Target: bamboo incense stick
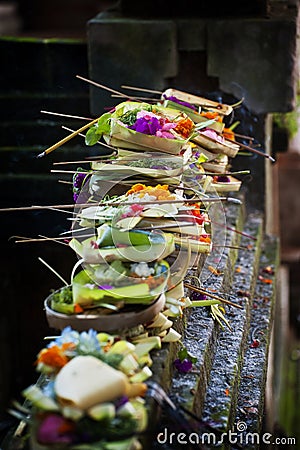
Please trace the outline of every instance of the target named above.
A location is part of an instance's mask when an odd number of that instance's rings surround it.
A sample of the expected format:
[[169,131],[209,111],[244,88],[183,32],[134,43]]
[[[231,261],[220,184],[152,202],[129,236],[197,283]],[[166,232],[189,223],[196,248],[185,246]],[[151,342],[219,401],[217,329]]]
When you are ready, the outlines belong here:
[[250,146],[246,145],[234,140],[227,138],[225,139],[228,141],[237,144],[242,148],[246,149],[253,153],[255,153],[268,159],[272,161],[273,162],[275,162],[275,159],[271,156],[258,150],[253,148]]
[[[62,173],[69,174],[74,174],[78,173],[78,171],[67,170],[51,169],[50,172],[53,173],[60,173],[64,174]],[[84,173],[87,173],[85,174],[91,173],[93,172],[86,171],[86,172],[82,170],[79,172]]]
[[79,116],[66,114],[62,113],[48,111],[42,110],[39,112],[46,114],[60,116],[70,118],[79,119],[84,120],[91,121],[94,119],[85,117]]
[[125,89],[133,90],[142,92],[146,92],[156,94],[162,95],[161,94],[164,92],[160,91],[154,90],[138,87],[131,86],[125,85],[120,86]]
[[57,276],[67,287],[68,285],[68,283],[64,280],[62,276],[57,273],[49,264],[45,262],[42,258],[38,257],[38,260],[41,262]]
[[[82,80],[97,87],[98,87],[113,93],[114,94],[116,94],[120,96],[127,96],[118,91],[106,86],[91,80],[78,75],[76,75],[77,78]],[[133,99],[134,99],[134,97],[130,97]]]
[[0,212],[21,211],[26,211],[41,210],[46,209],[55,210],[55,211],[61,208],[73,208],[77,206],[79,207],[86,206],[93,206],[93,205],[89,203],[90,204],[82,204],[56,205],[42,205],[40,206],[36,205],[21,207],[14,207],[4,208],[0,209]]
[[68,234],[73,234],[79,232],[86,231],[84,230],[88,230],[92,227],[80,227],[82,228],[73,229],[60,233],[60,236],[66,236]]
[[240,134],[235,132],[234,131],[235,136],[242,138],[244,138],[251,141],[254,140],[255,140],[254,137],[249,136]]
[[[238,234],[253,240],[256,241],[257,239],[257,238],[253,236],[248,234],[248,233],[243,232],[231,227],[227,226],[225,226],[225,228]],[[224,225],[210,220],[211,223],[217,226],[224,228]]]
[[216,245],[212,244],[212,248],[226,248],[242,250],[249,250],[249,248],[244,246],[240,246],[226,245],[227,244],[221,245]]
[[[60,209],[69,208],[81,207],[104,206],[119,206],[134,205],[138,202],[115,202],[110,201],[106,202],[99,202],[101,203],[94,202],[78,204],[54,205],[36,205],[21,207],[15,207],[1,208],[0,212],[25,211],[39,210],[48,209],[53,209],[62,208]],[[158,204],[191,203],[197,203],[202,202],[202,203],[222,201],[236,202],[240,203],[241,202],[237,199],[229,197],[210,197],[206,198],[199,198],[163,201],[160,200],[144,202],[139,202],[139,204],[144,205],[149,205],[153,204],[158,205]]]
[[[153,230],[158,229],[158,230],[162,229],[175,228],[186,227],[190,226],[191,227],[195,225],[197,223],[195,222],[183,222],[181,223],[177,221],[173,224],[158,225],[154,225],[148,226],[145,227],[141,225],[139,228],[145,230]],[[185,233],[180,233],[183,234],[187,234]]]
[[[173,200],[160,200],[146,201],[138,202],[139,205],[152,205],[171,204],[190,203],[205,202],[209,202],[222,201],[227,200],[227,197],[212,197],[208,198],[204,198],[206,199],[200,198],[187,199]],[[100,203],[100,205],[116,206],[125,205],[123,206],[130,205],[134,205],[138,203],[136,201],[128,202],[129,201],[123,202],[117,202],[107,201],[109,202]]]
[[194,290],[192,291],[198,292],[204,295],[206,295],[212,298],[229,305],[232,306],[236,307],[240,309],[243,309],[243,307],[228,300],[222,298],[216,295],[211,293],[208,291],[201,288],[196,287],[187,283],[184,283],[184,286],[189,289]]
[[[122,85],[121,87],[125,89],[129,89],[144,92],[148,92],[150,93],[162,95],[163,93],[162,91],[158,91],[144,88],[140,88],[132,86]],[[209,104],[201,103],[196,103],[200,106],[208,108],[215,108],[219,105],[221,104],[221,103],[201,97],[204,100],[210,101],[213,103]],[[239,101],[238,104],[233,105],[229,105],[233,107],[234,107],[238,105],[241,101]]]
[[249,174],[250,172],[250,170],[240,170],[242,171],[226,172],[219,172],[221,173],[213,172],[201,172],[200,175],[213,176],[227,176],[243,174]]
[[[111,155],[105,155],[107,157],[113,155],[116,150],[115,148],[103,142],[99,141],[97,141],[97,144],[99,144],[103,146],[114,150]],[[62,126],[62,128],[68,131],[70,131],[74,133],[75,133],[75,131],[65,126]],[[78,135],[85,138],[85,135],[81,133],[78,133]],[[104,155],[102,156],[103,158],[104,156]]]
[[88,160],[75,160],[73,161],[65,161],[53,162],[53,165],[61,165],[78,164],[86,164],[92,162]]
[[39,158],[43,157],[51,152],[55,150],[64,144],[83,131],[84,131],[90,127],[94,124],[100,119],[98,118],[97,118],[92,121],[88,123],[79,129],[73,132],[69,135],[64,138],[41,153],[37,155],[37,158]]
[[[62,126],[62,129],[72,132],[76,131],[75,130],[68,128],[70,127]],[[84,138],[85,138],[85,134],[79,133],[78,132],[78,136],[80,136]]]
[[148,97],[135,96],[133,97],[128,95],[122,94],[112,94],[111,97],[118,98],[124,98],[144,101],[151,102],[156,102],[160,99],[156,99]]
[[73,185],[73,182],[64,180],[58,180],[58,183],[64,184]]
[[[43,238],[27,238],[20,240],[16,240],[15,243],[21,243],[38,242],[51,242],[61,240],[65,241],[69,238],[65,237],[56,237],[54,238],[47,237]],[[84,235],[79,236],[81,237],[90,237],[95,235],[93,234],[86,234]]]
[[[67,243],[56,238],[53,238],[53,241],[61,245],[63,245],[69,247],[69,245]],[[48,239],[48,237],[43,235],[39,235],[37,236],[43,238]]]

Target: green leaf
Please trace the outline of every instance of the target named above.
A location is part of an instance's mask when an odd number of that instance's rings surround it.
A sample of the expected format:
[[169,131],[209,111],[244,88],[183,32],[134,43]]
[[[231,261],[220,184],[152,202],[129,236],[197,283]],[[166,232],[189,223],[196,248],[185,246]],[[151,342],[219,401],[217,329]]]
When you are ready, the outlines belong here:
[[207,161],[208,159],[208,157],[204,154],[202,152],[198,158],[197,163],[201,164],[202,163]]
[[209,120],[202,122],[196,124],[195,126],[195,130],[198,131],[202,129],[203,128],[209,127],[213,124],[215,123],[215,119],[210,119],[212,120]]
[[90,146],[94,145],[98,142],[99,138],[97,126],[98,125],[94,125],[88,130],[85,136],[85,141],[86,145]]
[[185,359],[188,359],[190,361],[194,364],[197,362],[197,358],[193,356],[189,353],[185,347],[182,347],[181,350],[178,351],[178,355],[177,355],[181,362],[182,361]]
[[106,113],[101,116],[96,124],[89,128],[89,129],[86,134],[85,139],[85,143],[90,146],[95,145],[102,136],[104,134],[109,134],[110,132],[110,121],[111,115],[110,113]]
[[211,305],[211,312],[212,316],[220,325],[223,329],[223,324],[225,324],[232,332],[232,329],[228,321],[225,317],[223,313],[221,311],[218,305]]
[[111,113],[104,113],[99,119],[97,123],[98,129],[98,133],[107,134],[110,132],[110,123]]

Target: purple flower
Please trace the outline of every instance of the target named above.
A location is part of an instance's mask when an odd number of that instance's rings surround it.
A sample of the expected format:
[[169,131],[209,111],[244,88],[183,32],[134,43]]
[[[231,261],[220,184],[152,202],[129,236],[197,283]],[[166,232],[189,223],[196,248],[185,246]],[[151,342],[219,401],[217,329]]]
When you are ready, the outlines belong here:
[[207,296],[206,295],[199,292],[194,291],[193,293],[192,291],[191,298],[193,300],[206,300],[207,298]]
[[223,176],[219,175],[221,176],[217,176],[217,182],[222,182],[222,183],[226,182],[230,182],[230,178],[229,177],[224,175]]
[[122,407],[124,405],[129,401],[129,398],[125,395],[121,397],[116,400],[115,405],[116,409],[118,409]]
[[70,444],[75,441],[75,434],[74,436],[75,427],[74,423],[57,414],[48,414],[41,423],[37,431],[37,441],[42,444],[59,444],[57,443]]
[[74,177],[73,186],[77,189],[81,189],[84,180],[87,174],[85,173],[78,172]]
[[151,135],[156,135],[156,132],[162,128],[159,121],[156,117],[149,116],[149,117],[145,116],[137,119],[135,123],[131,126],[129,128],[141,133]]
[[169,168],[168,166],[164,165],[154,165],[150,168],[160,170],[168,170]]
[[189,108],[195,111],[197,110],[195,106],[187,102],[179,100],[177,97],[173,96],[169,96],[164,95],[164,98],[173,102]]
[[107,290],[113,289],[113,286],[106,284],[108,285],[103,284],[105,285],[100,285],[99,284],[98,289]]
[[174,362],[174,365],[177,370],[181,373],[187,373],[191,370],[193,365],[192,361],[186,358],[182,360],[181,361],[178,357]]
[[[85,185],[85,183],[88,179],[90,175],[91,174],[89,174],[85,172],[78,172],[74,175],[73,180],[73,198],[74,202],[77,202],[78,200],[84,185]],[[81,198],[79,202],[84,203],[85,201],[85,199]]]

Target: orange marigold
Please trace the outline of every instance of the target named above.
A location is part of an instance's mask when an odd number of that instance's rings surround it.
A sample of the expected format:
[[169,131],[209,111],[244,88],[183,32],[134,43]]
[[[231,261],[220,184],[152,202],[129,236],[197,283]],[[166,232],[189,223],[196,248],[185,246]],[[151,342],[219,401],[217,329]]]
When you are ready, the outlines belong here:
[[181,134],[184,138],[188,138],[190,135],[194,126],[194,125],[193,121],[189,118],[184,118],[179,121],[177,125],[174,129],[177,133]]
[[223,132],[222,134],[225,139],[235,140],[235,135],[233,131],[229,128],[224,128]]
[[201,112],[200,115],[210,120],[213,119],[214,119],[218,122],[222,122],[222,117],[216,112],[211,111],[207,111],[205,112]]
[[61,347],[54,345],[51,347],[43,349],[40,352],[37,359],[37,363],[42,363],[49,366],[59,369],[68,363],[69,359],[66,355],[65,352],[74,348],[74,343],[64,343]]
[[134,184],[129,191],[127,191],[126,195],[130,195],[130,194],[138,192],[145,189],[146,187],[146,185],[139,183],[135,184]]

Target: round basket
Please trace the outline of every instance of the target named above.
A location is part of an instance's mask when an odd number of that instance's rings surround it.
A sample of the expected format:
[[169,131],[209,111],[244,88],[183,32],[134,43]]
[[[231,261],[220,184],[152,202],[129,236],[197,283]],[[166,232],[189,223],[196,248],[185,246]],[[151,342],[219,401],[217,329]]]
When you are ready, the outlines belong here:
[[158,298],[149,305],[130,305],[130,307],[124,307],[121,312],[107,314],[103,315],[90,312],[83,314],[68,315],[54,311],[51,307],[51,297],[56,293],[54,292],[46,298],[44,303],[47,320],[50,327],[55,329],[62,330],[66,327],[69,326],[78,331],[85,331],[91,329],[98,331],[110,332],[132,328],[139,325],[148,323],[163,309],[165,302],[165,295],[161,294]]

